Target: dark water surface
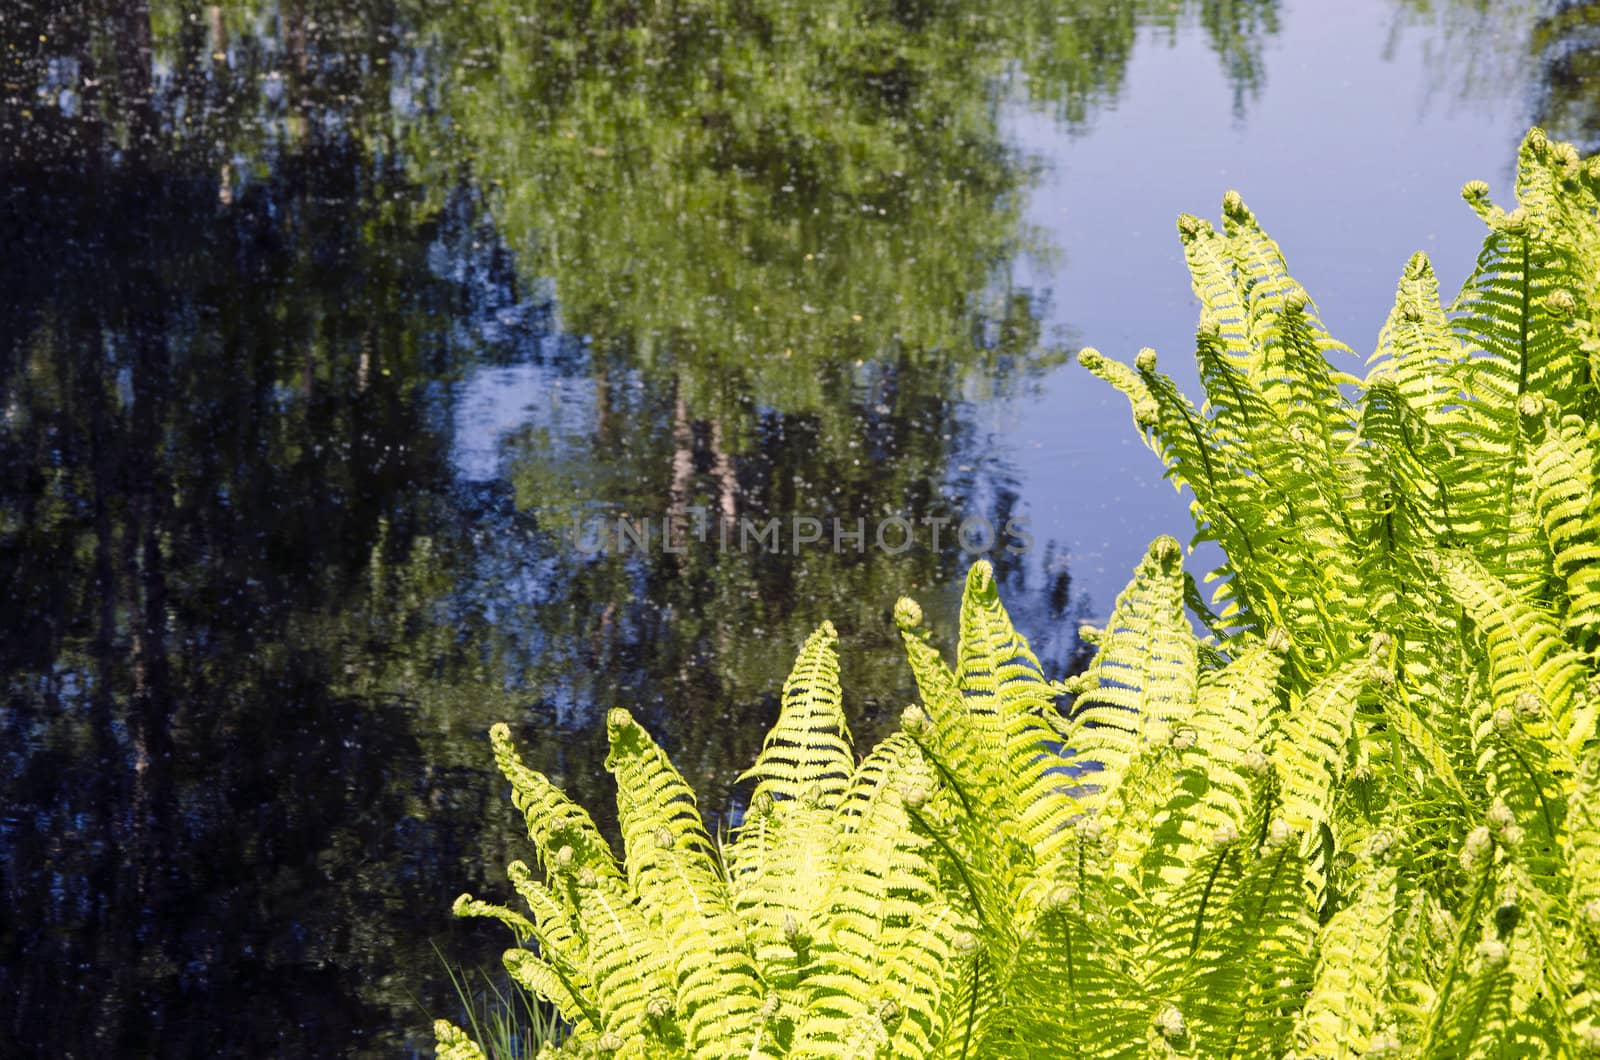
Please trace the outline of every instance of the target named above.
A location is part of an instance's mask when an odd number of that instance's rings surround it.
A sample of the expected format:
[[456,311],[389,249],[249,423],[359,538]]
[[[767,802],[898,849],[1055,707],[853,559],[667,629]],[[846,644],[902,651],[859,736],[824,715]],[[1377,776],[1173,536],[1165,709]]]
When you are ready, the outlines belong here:
[[[460,1017],[440,959],[491,968],[505,935],[447,914],[460,890],[501,896],[520,832],[482,734],[508,719],[534,764],[604,816],[603,711],[623,704],[650,726],[716,813],[727,807],[775,712],[783,674],[806,631],[830,617],[843,635],[847,705],[860,740],[883,731],[912,693],[888,614],[897,594],[913,593],[948,635],[961,572],[987,541],[1013,612],[1056,677],[1080,662],[1077,620],[1104,612],[1148,539],[1189,525],[1116,399],[1067,358],[1085,341],[1123,358],[1151,343],[1186,383],[1194,312],[1172,227],[1178,210],[1207,213],[1236,185],[1279,239],[1332,326],[1358,350],[1371,347],[1405,256],[1428,248],[1448,284],[1464,277],[1479,231],[1454,191],[1472,177],[1504,190],[1516,139],[1533,119],[1592,147],[1600,117],[1587,77],[1600,44],[1600,11],[1584,5],[1212,0],[777,0],[188,3],[0,0],[0,1056],[390,1056],[430,1050],[429,1017]],[[598,536],[621,517],[651,537],[642,549]],[[777,518],[782,553],[739,538]],[[796,520],[816,520],[821,540],[794,546]],[[661,525],[692,531],[669,552]]]

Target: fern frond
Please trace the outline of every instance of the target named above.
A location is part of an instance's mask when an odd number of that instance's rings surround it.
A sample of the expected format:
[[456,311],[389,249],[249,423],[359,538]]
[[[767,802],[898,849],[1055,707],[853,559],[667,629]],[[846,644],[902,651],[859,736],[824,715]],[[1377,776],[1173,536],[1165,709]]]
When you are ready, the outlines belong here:
[[534,927],[523,915],[504,906],[479,900],[466,892],[457,897],[452,907],[452,915],[464,918],[481,918],[498,920],[511,930],[519,943],[528,941],[534,934]]
[[914,742],[901,733],[883,742],[863,764],[840,807],[842,824],[831,884],[801,930],[815,936],[816,969],[804,977],[805,1009],[796,1024],[793,1050],[799,1055],[872,1056],[894,1036],[908,1043],[932,1034],[945,979],[954,915],[945,911],[935,874],[923,852],[927,842],[916,835],[898,782],[907,785],[913,801],[924,805],[931,780]]
[[1565,581],[1566,598],[1563,625],[1580,645],[1593,647],[1600,634],[1600,489],[1597,485],[1597,457],[1582,419],[1571,414],[1545,427],[1543,440],[1534,445],[1529,458],[1538,513],[1553,556],[1557,574]]
[[961,612],[962,625],[956,682],[969,714],[993,718],[996,731],[1003,743],[998,756],[1005,782],[1003,804],[1015,808],[1008,832],[1041,860],[1050,858],[1063,840],[1066,824],[1083,811],[1075,770],[1058,748],[1060,720],[1053,703],[1054,692],[1025,638],[1017,633],[1001,601],[990,563],[980,560],[969,571]]
[[1439,555],[1440,575],[1477,625],[1484,639],[1490,673],[1490,689],[1495,709],[1541,716],[1552,731],[1550,751],[1577,751],[1591,734],[1593,719],[1588,717],[1584,726],[1575,725],[1574,710],[1585,673],[1580,657],[1567,646],[1554,622],[1522,599],[1471,556],[1458,552]]
[[[595,994],[589,1001],[597,1012],[600,1031],[637,1044],[657,1031],[650,1015],[652,1005],[670,1001],[675,995],[673,968],[667,945],[643,917],[621,879],[597,875],[585,868],[570,881],[581,929],[588,942],[589,964],[583,971]],[[676,1011],[685,1011],[680,1003]]]
[[436,1044],[436,1057],[440,1060],[488,1060],[482,1050],[463,1030],[444,1020],[436,1020],[433,1027]]
[[[761,1009],[767,992],[752,956],[689,786],[646,732],[622,709],[613,709],[606,720],[611,746],[605,765],[617,776],[619,820],[625,843],[631,889],[638,897],[643,915],[662,938],[671,957],[676,985],[676,1010],[682,1013],[690,1048],[715,1055],[781,1056],[781,1052],[766,1029]],[[611,993],[596,975],[597,989]]]
[[834,814],[850,782],[853,761],[839,688],[836,634],[831,623],[825,623],[807,639],[786,682],[779,719],[767,737],[756,764],[739,779],[759,778],[749,808],[724,853],[734,905],[746,922],[755,951],[781,959],[792,952],[780,938],[785,920],[805,916],[816,893],[826,887],[837,830]]
[[[533,915],[534,934],[539,946],[539,963],[537,967],[527,964],[525,958],[534,956],[521,949],[506,951],[504,962],[511,974],[539,996],[555,1004],[565,1019],[580,1029],[591,1025],[599,1035],[600,1016],[591,999],[595,996],[594,983],[588,978],[589,954],[587,942],[576,919],[577,902],[560,900],[547,885],[535,880],[524,862],[514,861],[507,866],[508,876]],[[570,898],[575,895],[569,881],[565,889]]]
[[969,569],[961,609],[961,630],[956,679],[968,711],[993,714],[1005,719],[1018,714],[1040,714],[1053,708],[1053,692],[1025,638],[1018,634],[1000,600],[992,566],[981,559]]
[[923,704],[922,711],[929,724],[919,725],[915,735],[944,770],[946,779],[969,806],[985,805],[1005,789],[1004,761],[999,751],[1006,743],[993,712],[969,710],[955,676],[919,627],[923,616],[919,604],[908,598],[900,598],[893,612]]
[[1354,1060],[1365,1055],[1375,1034],[1382,1026],[1384,1010],[1383,998],[1388,986],[1388,959],[1397,901],[1395,870],[1391,865],[1371,870],[1355,902],[1336,913],[1318,934],[1317,946],[1318,958],[1311,992],[1296,1022],[1294,1049],[1284,1060]]
[[1337,387],[1357,380],[1333,368],[1328,355],[1335,352],[1350,353],[1349,348],[1331,337],[1321,323],[1306,292],[1291,277],[1279,246],[1264,232],[1237,192],[1228,192],[1223,199],[1224,225],[1235,266],[1235,282],[1246,306],[1250,354],[1245,373],[1267,401],[1289,425],[1307,434],[1309,443],[1322,448],[1329,464],[1335,437],[1353,427],[1350,408]]
[[838,659],[834,647],[838,638],[831,623],[825,622],[805,642],[784,688],[779,719],[768,733],[755,764],[738,778],[758,780],[752,798],[795,799],[811,795],[819,808],[829,812],[842,796],[853,766],[848,729],[841,702]]
[[508,726],[500,722],[490,728],[490,737],[497,765],[512,787],[512,803],[523,813],[542,868],[548,873],[559,856],[563,866],[576,870],[587,868],[603,876],[618,877],[620,873],[613,853],[586,810],[571,800],[543,775],[526,767],[515,749]]
[[1270,840],[1233,890],[1225,910],[1205,936],[1191,961],[1192,970],[1183,985],[1180,1006],[1193,1022],[1200,1055],[1250,1057],[1275,1054],[1288,1039],[1311,980],[1316,921],[1307,882],[1308,867],[1291,842]]
[[[1152,813],[1134,812],[1126,798],[1120,803],[1120,821],[1134,826],[1118,829],[1121,855],[1139,858],[1141,893],[1160,910],[1160,923],[1171,925],[1176,934],[1170,938],[1158,931],[1157,941],[1175,949],[1180,943],[1198,944],[1199,932],[1178,886],[1193,889],[1199,876],[1206,875],[1199,897],[1191,896],[1203,921],[1206,906],[1215,915],[1231,885],[1218,860],[1207,853],[1219,847],[1226,853],[1234,838],[1260,830],[1255,820],[1264,808],[1260,783],[1266,762],[1256,750],[1265,734],[1267,714],[1278,703],[1276,680],[1283,663],[1282,653],[1259,643],[1201,684],[1194,713],[1174,734],[1170,752],[1173,757],[1170,784],[1161,785],[1149,774],[1140,774],[1137,784],[1153,792]],[[1202,873],[1201,864],[1213,865]]]
[[503,963],[508,973],[515,982],[534,996],[554,1004],[562,1018],[572,1026],[574,1037],[581,1040],[597,1038],[602,1033],[599,1027],[599,1011],[589,1004],[584,995],[574,990],[569,978],[553,964],[526,950],[510,949],[503,956]]
[[1193,707],[1198,678],[1198,662],[1193,634],[1185,617],[1180,545],[1164,536],[1154,542],[1118,600],[1100,640],[1099,650],[1079,683],[1084,690],[1073,704],[1069,744],[1079,758],[1099,761],[1110,776],[1121,778],[1129,760],[1138,753],[1142,733],[1155,721],[1168,729],[1186,719]]
[[1349,755],[1358,701],[1373,675],[1372,661],[1365,655],[1345,662],[1296,699],[1280,722],[1270,756],[1280,786],[1283,819],[1301,838],[1301,851],[1308,858],[1323,841],[1325,828],[1336,842],[1337,836],[1331,833],[1334,792],[1343,779]]
[[1042,910],[1017,955],[1010,978],[1015,992],[1004,1000],[1005,1010],[992,1014],[987,1041],[1008,1040],[1014,1044],[1010,1055],[1046,1057],[1071,1056],[1109,1060],[1143,1055],[1146,1029],[1156,999],[1126,965],[1125,955],[1104,918],[1079,912],[1082,896],[1063,889]]
[[1404,401],[1428,423],[1439,423],[1446,407],[1460,399],[1451,386],[1452,378],[1467,351],[1453,333],[1441,303],[1437,277],[1427,255],[1419,251],[1409,260],[1398,283],[1394,305],[1380,333],[1377,348],[1369,360],[1369,372],[1364,386],[1369,390],[1383,381],[1392,383]]

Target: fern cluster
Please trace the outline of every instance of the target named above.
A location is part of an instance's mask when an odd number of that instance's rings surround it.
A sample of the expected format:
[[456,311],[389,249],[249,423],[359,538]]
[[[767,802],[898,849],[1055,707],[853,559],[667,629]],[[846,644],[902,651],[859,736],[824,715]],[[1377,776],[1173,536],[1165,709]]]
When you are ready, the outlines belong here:
[[[917,604],[902,599],[895,612],[921,695],[896,732],[857,762],[844,719],[832,627],[810,637],[785,688],[781,715],[754,767],[751,806],[724,846],[711,839],[684,780],[625,710],[608,719],[625,856],[619,861],[585,812],[518,760],[503,726],[493,733],[495,754],[527,819],[539,867],[509,867],[527,913],[462,897],[456,912],[503,919],[524,943],[505,955],[510,972],[571,1024],[567,1055],[635,1057],[1563,1057],[1600,1053],[1600,757],[1595,750],[1600,638],[1600,338],[1600,164],[1534,130],[1521,147],[1515,209],[1495,207],[1477,183],[1465,195],[1490,228],[1478,266],[1447,313],[1427,258],[1413,257],[1363,379],[1349,350],[1328,335],[1273,244],[1235,193],[1225,197],[1222,230],[1189,216],[1178,223],[1202,312],[1196,347],[1207,401],[1191,405],[1144,350],[1130,367],[1085,350],[1081,361],[1130,397],[1136,422],[1176,482],[1191,489],[1198,535],[1225,551],[1210,609],[1183,568],[1180,543],[1158,538],[1118,600],[1088,672],[1053,685],[1005,613],[987,563],[969,574],[953,667],[931,646]],[[440,1056],[481,1056],[461,1031],[439,1026]]]

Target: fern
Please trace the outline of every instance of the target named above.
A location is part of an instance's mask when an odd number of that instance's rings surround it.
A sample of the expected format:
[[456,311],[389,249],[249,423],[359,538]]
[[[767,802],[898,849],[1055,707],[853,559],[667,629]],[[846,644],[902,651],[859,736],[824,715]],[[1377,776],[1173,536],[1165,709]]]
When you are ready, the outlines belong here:
[[[490,733],[495,757],[527,822],[537,868],[514,862],[508,873],[526,912],[462,896],[456,912],[501,921],[517,941],[505,961],[518,983],[555,1006],[570,1031],[566,1054],[638,1057],[1558,1058],[1600,1053],[1600,428],[1595,366],[1600,357],[1600,165],[1533,131],[1518,154],[1517,206],[1505,211],[1470,184],[1466,195],[1489,229],[1477,267],[1448,313],[1426,257],[1408,261],[1364,381],[1346,373],[1349,349],[1328,335],[1276,246],[1236,194],[1225,196],[1221,230],[1187,215],[1178,223],[1201,312],[1195,349],[1206,400],[1190,402],[1141,350],[1130,366],[1086,350],[1081,362],[1129,397],[1136,427],[1192,501],[1196,537],[1224,547],[1210,610],[1172,537],[1154,541],[1102,629],[1081,631],[1098,649],[1086,673],[1055,684],[1006,614],[988,563],[968,573],[953,665],[940,656],[913,600],[894,611],[920,697],[893,733],[856,761],[831,625],[802,646],[775,725],[751,769],[749,806],[724,846],[712,842],[687,783],[625,710],[607,719],[624,852],[619,860],[586,813],[518,759],[503,725]],[[440,1056],[481,1056],[462,1031],[438,1025]]]

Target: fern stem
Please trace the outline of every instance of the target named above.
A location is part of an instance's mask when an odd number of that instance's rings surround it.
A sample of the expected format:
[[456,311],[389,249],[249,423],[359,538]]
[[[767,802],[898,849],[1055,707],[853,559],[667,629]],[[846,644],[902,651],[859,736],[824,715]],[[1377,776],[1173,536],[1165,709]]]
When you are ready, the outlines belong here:
[[1528,325],[1531,297],[1529,271],[1529,237],[1524,232],[1519,239],[1521,255],[1520,268],[1517,358],[1518,356],[1518,379],[1516,393],[1511,404],[1513,423],[1510,458],[1506,461],[1505,495],[1501,510],[1506,514],[1503,544],[1505,564],[1510,564],[1513,501],[1516,481],[1520,470],[1523,433],[1516,419],[1521,397],[1526,393],[1529,366],[1528,339]]
[[1192,934],[1190,951],[1191,955],[1199,949],[1208,903],[1216,882],[1224,865],[1229,859],[1231,851],[1224,850],[1218,856],[1209,873],[1201,895]]
[[983,907],[975,885],[967,871],[963,860],[944,838],[938,834],[918,812],[909,806],[905,806],[905,811],[917,825],[935,841],[950,859],[961,878],[972,900],[975,914],[981,926],[988,930],[990,926],[984,914]]
[[964,1060],[968,1055],[970,1050],[972,1035],[975,1024],[979,990],[981,978],[979,968],[982,957],[980,953],[974,955],[973,960],[972,980],[967,1017],[960,1056]]
[[935,769],[961,802],[964,810],[969,818],[974,816],[971,802],[963,787],[953,773],[925,743],[912,734],[911,738],[927,760]]
[[1508,739],[1504,745],[1523,768],[1539,798],[1539,805],[1547,834],[1553,842],[1558,838],[1557,828],[1544,787],[1525,755]]
[[1427,1055],[1443,1018],[1447,1003],[1461,965],[1468,930],[1476,926],[1479,911],[1491,886],[1495,868],[1495,859],[1492,854],[1485,858],[1485,867],[1467,914],[1461,921],[1461,927],[1444,980],[1438,992],[1423,1040],[1423,1046],[1418,1055]]

